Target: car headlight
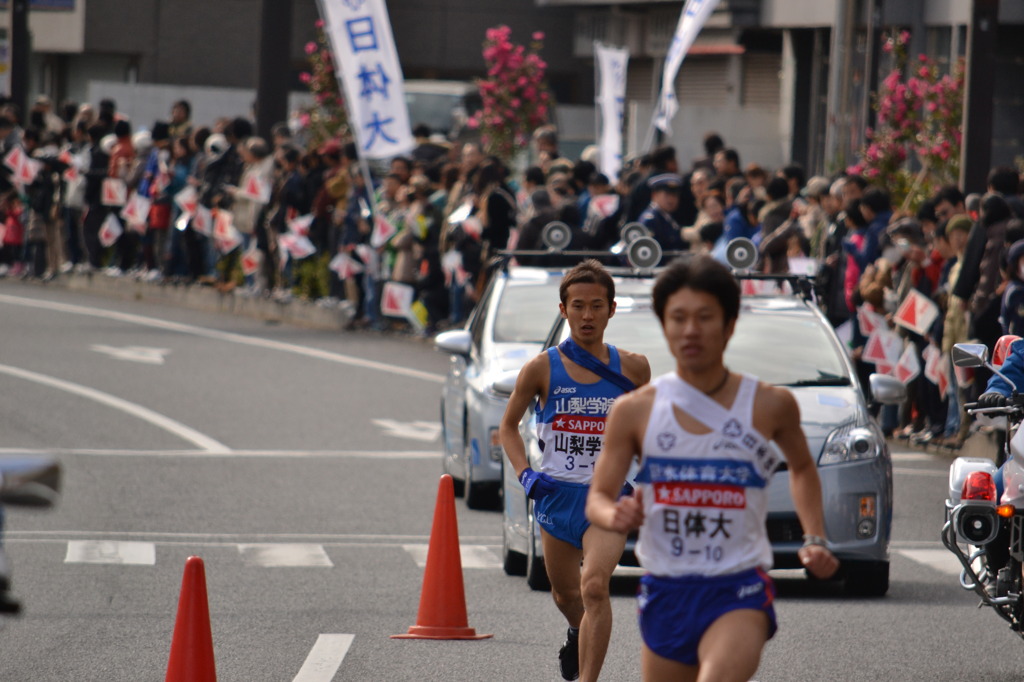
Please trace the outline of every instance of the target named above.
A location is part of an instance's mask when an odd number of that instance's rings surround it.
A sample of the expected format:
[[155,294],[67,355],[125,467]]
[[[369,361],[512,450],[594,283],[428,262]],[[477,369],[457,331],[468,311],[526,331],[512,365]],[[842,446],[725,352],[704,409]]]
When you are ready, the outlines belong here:
[[882,442],[881,435],[866,427],[855,427],[852,422],[841,426],[828,435],[818,461],[819,465],[826,465],[870,459],[880,456],[882,450]]

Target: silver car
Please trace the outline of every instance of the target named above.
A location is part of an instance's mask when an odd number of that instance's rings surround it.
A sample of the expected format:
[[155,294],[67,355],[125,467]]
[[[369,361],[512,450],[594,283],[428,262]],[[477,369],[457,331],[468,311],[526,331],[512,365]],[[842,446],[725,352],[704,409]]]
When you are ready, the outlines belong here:
[[[823,493],[826,526],[831,548],[842,563],[846,589],[850,594],[883,595],[889,584],[889,547],[892,512],[892,465],[887,443],[871,414],[852,361],[826,319],[812,303],[791,295],[744,296],[736,329],[727,349],[725,363],[731,370],[755,375],[765,382],[789,388],[797,399],[810,451],[816,457]],[[503,560],[507,574],[526,575],[533,589],[547,589],[539,531],[532,514],[532,505],[508,466],[503,481]],[[668,350],[649,298],[618,298],[618,309],[606,328],[606,342],[648,356],[654,377],[675,370],[675,362]],[[784,466],[769,483],[768,534],[773,548],[775,568],[801,568],[797,555],[803,534],[790,494],[788,473]],[[887,404],[902,402],[906,389],[895,377],[871,375],[871,391],[876,402]],[[531,409],[519,425],[533,467],[539,471],[540,453],[537,442],[535,413]],[[568,326],[559,319],[546,343],[555,345],[568,336]],[[619,565],[636,565],[631,538]],[[495,388],[509,392],[514,378],[506,375]]]
[[507,401],[507,396],[494,393],[492,385],[497,377],[510,370],[517,370],[542,349],[553,322],[553,312],[558,310],[559,293],[562,271],[530,267],[510,267],[496,271],[464,328],[441,333],[435,339],[436,348],[451,355],[442,395],[440,416],[442,428],[443,470],[454,478],[456,494],[465,494],[466,504],[473,509],[498,509],[504,454],[497,434]]

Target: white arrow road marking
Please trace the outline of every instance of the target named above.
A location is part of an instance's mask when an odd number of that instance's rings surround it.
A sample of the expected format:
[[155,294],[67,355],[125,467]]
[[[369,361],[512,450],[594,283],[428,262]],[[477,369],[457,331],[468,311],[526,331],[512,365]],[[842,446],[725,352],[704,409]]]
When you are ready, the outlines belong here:
[[178,323],[137,315],[87,307],[5,295],[0,295],[0,302],[32,308],[43,309],[102,318],[188,334],[256,347],[287,352],[337,363],[390,373],[440,384],[444,383],[445,379],[443,375],[402,367],[392,364],[365,359],[298,345]]
[[[500,558],[491,548],[481,545],[460,545],[460,552],[462,568],[487,569],[502,568],[502,562]],[[407,544],[402,547],[413,559],[419,568],[425,568],[427,560],[429,544]]]
[[959,576],[963,569],[958,559],[949,551],[945,549],[902,549],[896,551],[901,555],[945,574]]
[[87,398],[122,411],[150,423],[192,443],[204,451],[219,452],[231,452],[229,447],[177,421],[149,409],[95,389],[26,370],[6,365],[0,365],[0,372],[12,376],[55,388]]
[[157,348],[137,346],[115,347],[101,344],[94,344],[89,347],[93,351],[106,354],[115,359],[137,362],[145,364],[164,365],[164,357],[170,353],[170,349]]
[[155,544],[147,542],[121,541],[69,541],[65,558],[65,563],[111,564],[127,565],[155,565]]
[[293,678],[293,682],[330,682],[334,677],[349,649],[354,639],[354,634],[320,634],[298,674]]
[[334,567],[321,544],[278,543],[262,543],[260,544],[242,544],[238,545],[239,552],[245,564],[250,566],[273,567]]
[[438,422],[422,421],[402,422],[390,419],[372,419],[373,423],[385,430],[386,435],[429,442],[437,440],[440,434],[441,426]]

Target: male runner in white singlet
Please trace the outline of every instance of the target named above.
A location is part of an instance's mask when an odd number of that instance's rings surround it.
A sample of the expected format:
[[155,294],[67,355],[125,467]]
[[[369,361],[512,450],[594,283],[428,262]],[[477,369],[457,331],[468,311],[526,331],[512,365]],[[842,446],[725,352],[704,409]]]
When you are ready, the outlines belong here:
[[[770,440],[779,447],[788,465],[793,502],[806,536],[798,557],[809,572],[822,579],[832,576],[839,562],[826,546],[820,482],[800,424],[799,406],[790,392],[729,371],[722,359],[739,313],[740,289],[729,269],[706,255],[678,259],[657,277],[652,300],[677,370],[616,401],[608,419],[604,445],[587,504],[587,516],[594,525],[617,533],[640,529],[636,553],[647,574],[642,578],[638,601],[642,641],[641,668],[644,681],[746,682],[756,672],[764,645],[776,630],[772,582],[765,572],[771,567],[772,553],[765,526],[767,481],[780,463]],[[640,462],[635,495],[620,498],[618,494],[633,458]]]
[[[528,361],[520,372],[500,427],[501,440],[509,461],[529,497],[534,500],[534,516],[540,526],[545,565],[555,603],[569,623],[567,638],[559,653],[560,671],[565,680],[582,679],[589,682],[597,679],[606,653],[612,625],[609,580],[625,546],[624,533],[590,526],[585,515],[586,498],[597,455],[601,452],[606,415],[613,402],[627,391],[650,381],[650,368],[646,357],[604,344],[604,332],[615,309],[615,284],[610,274],[595,260],[587,260],[570,269],[561,281],[559,310],[570,328],[570,337],[556,348],[550,348]],[[531,468],[517,424],[536,398],[539,445],[543,453],[540,473]]]

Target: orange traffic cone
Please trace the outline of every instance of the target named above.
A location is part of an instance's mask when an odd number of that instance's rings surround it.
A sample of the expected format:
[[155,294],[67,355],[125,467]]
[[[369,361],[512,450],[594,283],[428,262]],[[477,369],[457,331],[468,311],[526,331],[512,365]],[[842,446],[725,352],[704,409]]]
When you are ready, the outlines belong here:
[[216,682],[216,677],[204,565],[201,557],[191,556],[186,561],[165,682]]
[[407,634],[392,635],[392,638],[421,639],[480,639],[491,638],[491,634],[477,635],[473,628],[468,627],[452,476],[444,474],[440,480],[416,625],[410,627]]

